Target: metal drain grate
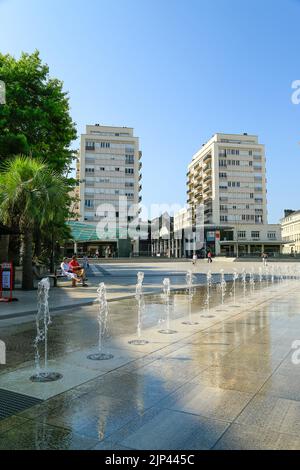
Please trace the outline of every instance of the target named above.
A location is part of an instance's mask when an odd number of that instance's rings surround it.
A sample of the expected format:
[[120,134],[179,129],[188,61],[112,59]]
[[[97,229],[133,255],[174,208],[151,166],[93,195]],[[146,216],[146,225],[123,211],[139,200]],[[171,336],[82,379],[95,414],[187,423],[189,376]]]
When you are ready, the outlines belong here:
[[43,402],[43,400],[35,398],[30,396],[24,395],[14,392],[8,390],[0,389],[0,420],[11,416]]

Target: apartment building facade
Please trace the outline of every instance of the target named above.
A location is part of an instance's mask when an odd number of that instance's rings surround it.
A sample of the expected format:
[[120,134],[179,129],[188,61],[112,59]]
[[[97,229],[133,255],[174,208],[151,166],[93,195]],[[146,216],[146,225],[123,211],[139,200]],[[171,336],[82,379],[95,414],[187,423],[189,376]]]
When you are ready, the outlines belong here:
[[[80,213],[79,218],[80,222],[96,225],[104,217],[115,219],[118,228],[125,230],[128,222],[132,221],[138,214],[138,206],[141,201],[141,171],[142,165],[141,161],[142,153],[139,147],[139,138],[135,136],[133,128],[126,127],[104,126],[97,124],[86,126],[86,133],[81,135],[80,152],[77,165],[77,178],[79,182]],[[135,242],[134,250],[138,249]],[[109,249],[114,250],[113,244]],[[112,239],[111,244],[116,243]]]
[[293,255],[300,255],[300,210],[296,211],[292,210],[286,210],[285,215],[283,219],[281,219],[281,227],[283,244],[283,253]]
[[192,212],[192,224],[196,223],[196,210],[199,205],[203,206],[207,238],[206,240],[207,246],[217,254],[237,255],[256,254],[263,251],[272,252],[281,252],[281,241],[280,228],[277,224],[268,225],[267,212],[266,164],[264,145],[259,143],[257,136],[245,134],[225,134],[217,133],[194,155],[192,161],[188,167],[187,180],[187,202]]

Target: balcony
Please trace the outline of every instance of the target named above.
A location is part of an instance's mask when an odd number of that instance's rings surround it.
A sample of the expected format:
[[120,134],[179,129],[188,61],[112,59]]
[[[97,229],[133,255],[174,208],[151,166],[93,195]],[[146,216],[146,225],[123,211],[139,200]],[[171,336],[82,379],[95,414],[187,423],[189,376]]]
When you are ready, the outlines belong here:
[[139,196],[139,204],[142,200],[142,196]]
[[142,162],[139,162],[139,170],[141,170],[142,166]]
[[203,182],[204,182],[208,181],[212,179],[212,176],[210,175],[208,175],[204,177]]
[[206,164],[205,166],[204,164],[203,171],[207,172],[205,171],[212,171],[212,169],[211,164]]
[[93,145],[94,146],[86,145],[85,148],[86,151],[94,151],[95,150],[95,146]]
[[207,161],[212,158],[211,154],[206,155],[203,159],[203,162]]
[[142,184],[140,184],[139,187],[139,193],[142,189]]
[[205,193],[211,192],[212,190],[211,186],[210,185],[206,185],[203,190]]
[[139,176],[139,181],[141,181],[142,177],[142,173],[140,173]]
[[139,151],[139,159],[141,159],[143,154],[142,155],[142,151]]

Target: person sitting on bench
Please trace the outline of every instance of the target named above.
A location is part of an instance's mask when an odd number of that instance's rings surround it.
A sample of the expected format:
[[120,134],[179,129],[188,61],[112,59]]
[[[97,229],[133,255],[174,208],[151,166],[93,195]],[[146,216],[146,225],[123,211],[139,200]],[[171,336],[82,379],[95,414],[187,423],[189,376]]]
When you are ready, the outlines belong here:
[[76,255],[73,255],[72,258],[71,262],[69,264],[69,268],[73,273],[77,275],[77,277],[81,278],[82,282],[82,286],[87,286],[87,284],[85,282],[86,275],[85,274],[85,269],[81,266],[80,265],[77,260]]
[[68,258],[64,257],[63,261],[60,266],[61,268],[61,274],[69,279],[72,279],[72,287],[76,287],[76,282],[80,282],[82,280],[69,268]]

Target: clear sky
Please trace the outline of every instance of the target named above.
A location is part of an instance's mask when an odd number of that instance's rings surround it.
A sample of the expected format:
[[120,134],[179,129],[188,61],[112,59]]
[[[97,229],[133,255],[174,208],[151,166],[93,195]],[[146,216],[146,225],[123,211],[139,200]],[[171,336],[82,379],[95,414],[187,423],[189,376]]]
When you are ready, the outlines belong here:
[[31,52],[39,48],[43,60],[49,64],[51,74],[63,80],[70,94],[72,116],[77,124],[79,134],[84,132],[85,124],[98,123],[134,127],[143,151],[143,200],[144,204],[159,203],[186,203],[186,170],[194,152],[216,132],[258,134],[261,143],[266,144],[268,189],[269,222],[278,222],[284,208],[300,209],[299,187],[300,183],[300,105],[291,104],[292,82],[300,78],[300,0],[294,0],[28,0],[0,0],[0,51],[18,56],[21,51]]

